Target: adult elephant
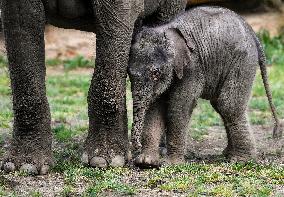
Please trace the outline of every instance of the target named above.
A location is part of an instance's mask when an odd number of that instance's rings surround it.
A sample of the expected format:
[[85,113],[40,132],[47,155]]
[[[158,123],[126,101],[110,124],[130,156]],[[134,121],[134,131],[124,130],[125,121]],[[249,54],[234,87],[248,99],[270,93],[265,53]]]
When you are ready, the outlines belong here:
[[138,27],[143,18],[148,22],[159,23],[166,22],[185,9],[187,0],[2,0],[2,14],[6,46],[8,55],[13,101],[14,120],[12,144],[7,155],[3,160],[2,167],[5,171],[12,171],[21,169],[34,174],[44,174],[48,172],[49,167],[52,163],[52,153],[51,149],[52,141],[50,110],[46,94],[45,78],[46,74],[44,44],[44,29],[46,23],[64,28],[95,32],[97,36],[97,53],[96,66],[89,91],[88,100],[89,130],[82,159],[85,163],[95,167],[124,166],[128,144],[127,119],[125,93],[128,57],[134,27]]

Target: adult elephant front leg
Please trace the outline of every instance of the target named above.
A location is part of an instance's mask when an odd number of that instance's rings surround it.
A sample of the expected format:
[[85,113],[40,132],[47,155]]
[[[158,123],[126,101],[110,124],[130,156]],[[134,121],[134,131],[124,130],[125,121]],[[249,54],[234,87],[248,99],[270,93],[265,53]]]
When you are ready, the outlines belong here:
[[35,174],[41,173],[45,174],[52,161],[51,145],[52,141],[50,123],[50,115],[48,103],[46,96],[45,77],[44,33],[45,19],[44,8],[40,0],[27,1],[23,0],[14,1],[8,0],[3,0],[2,4],[2,8],[5,38],[8,57],[13,99],[14,122],[13,133],[13,138],[9,152],[3,162],[2,168],[6,171],[12,171],[20,169]]
[[85,152],[82,159],[84,163],[87,163],[94,167],[123,166],[125,163],[128,146],[127,119],[126,106],[126,86],[127,66],[133,28],[134,24],[130,19],[130,14],[131,10],[130,1],[125,0],[107,1],[98,0],[94,1],[95,15],[98,25],[97,37],[97,53],[96,66],[89,92],[88,102],[89,106],[89,133],[85,145]]

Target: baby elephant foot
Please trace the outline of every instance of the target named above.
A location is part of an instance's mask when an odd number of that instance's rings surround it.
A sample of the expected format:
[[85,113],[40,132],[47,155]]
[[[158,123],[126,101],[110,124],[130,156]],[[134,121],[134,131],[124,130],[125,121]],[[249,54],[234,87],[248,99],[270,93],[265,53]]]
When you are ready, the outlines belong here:
[[251,161],[255,161],[257,157],[256,154],[242,154],[232,153],[227,156],[227,157],[231,163],[237,163],[235,162],[244,163]]
[[156,168],[160,167],[161,163],[160,165],[159,155],[157,154],[145,154],[143,153],[141,154],[137,157],[136,158],[134,161],[135,166],[137,166],[137,167],[146,169],[151,168]]
[[241,162],[246,163],[244,162],[255,161],[257,158],[257,154],[255,149],[244,151],[246,150],[240,150],[240,151],[228,149],[229,148],[225,149],[223,153],[226,158],[232,163]]
[[111,167],[123,167],[125,164],[125,158],[123,156],[119,155],[117,155],[110,160],[110,162],[107,161],[107,159],[98,156],[90,157],[89,156],[87,152],[84,152],[82,156],[81,160],[84,165],[88,166],[88,165],[95,168],[106,168],[110,166]]

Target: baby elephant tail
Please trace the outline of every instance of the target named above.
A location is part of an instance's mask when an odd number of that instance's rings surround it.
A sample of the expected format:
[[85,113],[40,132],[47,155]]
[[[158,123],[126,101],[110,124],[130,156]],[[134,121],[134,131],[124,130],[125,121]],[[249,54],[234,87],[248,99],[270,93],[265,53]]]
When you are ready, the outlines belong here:
[[280,123],[275,106],[273,102],[271,89],[268,81],[268,77],[266,63],[266,59],[265,55],[264,50],[259,40],[255,34],[255,41],[258,49],[259,59],[259,64],[261,72],[263,82],[266,93],[271,110],[274,121],[274,127],[273,134],[273,138],[281,138],[282,136],[282,132],[283,132],[281,128]]

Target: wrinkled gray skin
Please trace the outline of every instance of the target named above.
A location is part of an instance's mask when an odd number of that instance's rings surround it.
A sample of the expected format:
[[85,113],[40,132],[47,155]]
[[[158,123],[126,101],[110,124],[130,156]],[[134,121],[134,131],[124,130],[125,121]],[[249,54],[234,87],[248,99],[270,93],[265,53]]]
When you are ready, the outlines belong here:
[[134,123],[132,133],[132,141],[135,151],[139,151],[135,161],[136,165],[142,167],[154,167],[159,165],[159,145],[162,133],[166,132],[168,155],[168,163],[173,164],[183,163],[186,140],[186,133],[191,115],[198,98],[207,99],[223,119],[227,134],[228,145],[224,152],[227,157],[233,161],[246,161],[256,157],[255,142],[248,125],[247,114],[247,107],[257,67],[261,68],[263,79],[275,121],[274,136],[282,134],[278,131],[279,123],[272,100],[267,80],[267,74],[265,64],[265,57],[261,46],[255,34],[242,18],[230,10],[216,7],[197,7],[188,11],[168,24],[154,28],[144,28],[136,37],[132,45],[129,66],[129,73],[132,84],[132,90],[134,102]]
[[2,167],[6,171],[12,171],[20,169],[35,174],[45,174],[52,163],[52,153],[51,149],[52,141],[49,106],[46,94],[45,78],[46,74],[44,44],[44,29],[46,23],[64,28],[95,32],[97,36],[96,67],[92,80],[88,98],[89,133],[85,143],[85,151],[81,160],[86,164],[96,167],[123,166],[125,161],[128,147],[127,122],[125,95],[127,68],[130,47],[134,28],[138,29],[143,23],[142,19],[147,18],[147,23],[158,24],[166,22],[185,9],[186,0],[2,0],[2,13],[6,46],[8,54],[9,66],[13,99],[14,123],[12,144],[6,158],[4,158]]

